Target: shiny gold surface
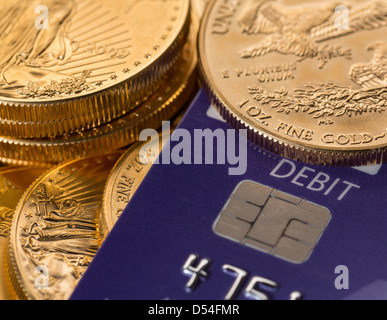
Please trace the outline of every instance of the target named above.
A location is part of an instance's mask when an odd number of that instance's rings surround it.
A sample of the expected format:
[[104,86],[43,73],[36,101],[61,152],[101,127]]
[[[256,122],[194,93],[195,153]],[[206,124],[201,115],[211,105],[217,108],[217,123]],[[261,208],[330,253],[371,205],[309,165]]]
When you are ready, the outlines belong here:
[[[109,178],[105,189],[99,223],[102,242],[106,238],[142,182],[152,165],[150,162],[144,165],[139,156],[139,153],[145,143],[139,142],[129,148],[116,165]],[[185,67],[181,68],[179,73],[176,74],[169,84],[168,94],[163,97],[163,100],[168,101],[175,95],[181,95],[182,88],[190,88],[187,92],[191,97],[195,87],[196,75],[197,53],[195,49],[197,26],[193,25],[190,33],[190,37],[184,52],[185,60]],[[172,126],[176,126],[183,115],[179,114],[174,121]],[[180,103],[180,109],[188,99],[187,95]],[[163,146],[161,136],[160,138],[160,145],[156,148],[161,151]],[[148,103],[155,103],[157,99]]]
[[[116,223],[151,168],[153,163],[140,158],[140,151],[145,144],[146,143],[140,142],[134,145],[122,156],[113,169],[107,181],[106,187],[104,192],[102,205],[98,222],[100,233],[101,241],[104,241]],[[159,150],[161,151],[162,146],[160,143]]]
[[183,50],[181,59],[174,67],[167,79],[159,90],[146,102],[127,115],[96,128],[54,139],[20,139],[0,138],[0,160],[7,162],[25,164],[39,162],[57,163],[73,159],[97,155],[125,147],[137,141],[139,134],[143,129],[152,128],[157,129],[161,127],[161,121],[172,119],[194,93],[196,86],[196,52],[192,35]]
[[[151,96],[160,86],[166,74],[177,60],[187,36],[189,24],[189,0],[117,0],[113,1],[101,0],[3,0],[0,16],[2,22],[0,31],[0,135],[19,138],[34,138],[55,136],[95,127],[108,122],[123,115]],[[37,17],[35,10],[39,5],[48,7],[49,21],[47,30],[34,27]]]
[[31,184],[41,175],[46,171],[44,170],[36,168],[18,167],[6,167],[4,168],[0,168],[0,300],[8,300],[12,298],[12,296],[8,294],[6,287],[5,274],[6,271],[4,261],[5,251],[8,244],[7,239],[10,229],[12,219],[18,203],[23,194],[29,186]]
[[[37,180],[22,197],[16,210],[11,226],[9,247],[7,251],[7,266],[13,288],[19,299],[42,299],[57,300],[68,299],[99,248],[96,221],[106,180],[113,166],[122,154],[118,152],[101,156],[68,162],[57,167]],[[39,270],[47,269],[46,279],[47,283],[42,279],[42,275]]]
[[[173,126],[181,119],[181,112],[197,90],[196,73],[196,34],[207,0],[46,0],[40,1],[4,0],[2,4],[0,31],[0,160],[10,166],[0,165],[0,299],[64,300],[69,298],[103,241],[152,166],[151,162],[145,165],[139,162],[138,153],[145,143],[137,142],[141,131],[148,128],[159,129],[162,121],[174,119]],[[49,28],[42,30],[33,27],[37,15],[34,8],[44,5],[49,9]],[[127,151],[114,151],[133,144]],[[123,188],[126,180],[130,185],[130,190]]]
[[[103,242],[111,231],[123,212],[130,202],[136,192],[147,175],[153,164],[152,159],[158,158],[156,152],[161,152],[170,137],[163,137],[163,131],[159,135],[159,140],[152,143],[148,142],[138,142],[130,147],[121,157],[113,169],[107,181],[103,197],[101,209],[98,223],[100,232],[101,242]],[[171,130],[175,130],[185,113],[180,113],[174,120],[172,124]],[[146,158],[142,158],[140,151],[145,147],[145,143],[147,146],[147,154],[152,153],[152,157]]]
[[235,128],[247,129],[250,140],[271,151],[292,159],[315,164],[336,165],[363,165],[387,162],[387,131],[386,127],[387,113],[387,43],[384,38],[387,31],[387,0],[374,1],[360,0],[352,1],[349,10],[349,25],[347,29],[338,22],[338,15],[335,10],[339,3],[333,1],[253,0],[222,1],[214,0],[204,19],[199,40],[200,66],[203,83],[221,115]]

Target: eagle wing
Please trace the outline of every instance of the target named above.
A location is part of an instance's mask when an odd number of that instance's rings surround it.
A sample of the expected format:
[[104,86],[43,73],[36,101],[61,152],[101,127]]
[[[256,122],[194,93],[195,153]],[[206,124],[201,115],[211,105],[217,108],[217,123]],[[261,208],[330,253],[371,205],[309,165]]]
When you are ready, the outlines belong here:
[[311,30],[311,38],[317,42],[321,42],[336,38],[364,30],[372,30],[387,26],[387,0],[379,0],[353,11],[349,15],[349,29],[343,29],[337,28],[335,21],[336,17],[332,16],[330,20],[321,25],[316,27]]
[[285,14],[281,12],[280,8],[271,3],[267,0],[255,0],[254,5],[250,5],[241,15],[238,22],[242,29],[242,31],[250,35],[255,34],[270,34],[280,32],[284,25]]

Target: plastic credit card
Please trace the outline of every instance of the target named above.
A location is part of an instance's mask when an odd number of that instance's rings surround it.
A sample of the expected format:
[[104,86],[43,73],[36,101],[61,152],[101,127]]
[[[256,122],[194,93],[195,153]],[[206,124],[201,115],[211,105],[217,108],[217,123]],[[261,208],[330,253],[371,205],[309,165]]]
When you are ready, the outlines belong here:
[[[296,162],[268,153],[248,142],[246,172],[241,175],[230,175],[230,164],[154,165],[75,291],[73,299],[215,300],[224,299],[293,299],[387,299],[387,235],[386,165],[358,169],[315,166]],[[226,130],[231,128],[219,118],[205,95],[201,90],[179,127],[193,134],[196,129]],[[168,146],[171,151],[179,142],[175,141]]]

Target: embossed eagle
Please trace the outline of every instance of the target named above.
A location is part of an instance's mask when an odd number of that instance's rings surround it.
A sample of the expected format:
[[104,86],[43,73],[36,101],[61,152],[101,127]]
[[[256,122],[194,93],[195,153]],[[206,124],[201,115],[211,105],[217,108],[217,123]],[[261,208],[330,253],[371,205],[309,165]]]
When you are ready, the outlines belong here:
[[352,66],[349,73],[352,80],[364,88],[387,87],[387,42],[381,41],[374,43],[367,47],[368,50],[374,50],[374,56],[371,62],[367,63],[362,63],[356,64]]
[[318,3],[308,7],[290,7],[286,8],[276,3],[276,0],[253,0],[251,5],[243,12],[238,21],[243,33],[250,35],[257,35],[262,34],[267,36],[255,45],[240,52],[241,57],[246,58],[252,58],[266,55],[273,52],[295,55],[303,59],[314,58],[319,55],[342,55],[339,48],[332,49],[326,46],[322,50],[318,44],[329,40],[347,35],[364,30],[372,30],[387,26],[387,1],[383,0],[371,1],[364,6],[353,9],[349,8],[349,17],[350,21],[348,29],[338,28],[336,22],[337,16],[334,10],[341,4],[338,2]]

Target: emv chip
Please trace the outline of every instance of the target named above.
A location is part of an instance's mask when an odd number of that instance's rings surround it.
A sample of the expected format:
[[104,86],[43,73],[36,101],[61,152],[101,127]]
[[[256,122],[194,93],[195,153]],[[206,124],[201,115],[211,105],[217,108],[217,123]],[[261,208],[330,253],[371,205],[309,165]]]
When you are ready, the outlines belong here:
[[214,225],[214,232],[221,236],[293,263],[302,263],[307,261],[318,243],[331,218],[331,212],[326,208],[291,195],[257,183],[252,181],[243,181],[236,188],[218,217]]

